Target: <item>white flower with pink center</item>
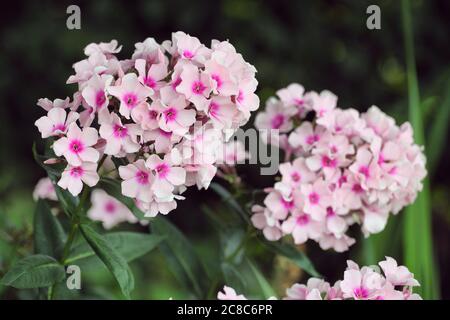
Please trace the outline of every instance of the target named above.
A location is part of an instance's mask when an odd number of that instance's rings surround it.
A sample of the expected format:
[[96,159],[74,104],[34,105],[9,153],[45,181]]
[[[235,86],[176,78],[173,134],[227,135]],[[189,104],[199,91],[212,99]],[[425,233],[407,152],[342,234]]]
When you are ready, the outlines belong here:
[[150,106],[147,102],[143,102],[133,109],[131,113],[131,117],[135,123],[139,124],[143,130],[153,130],[159,128],[159,120],[161,107],[159,101],[155,101]]
[[113,80],[113,77],[109,75],[104,75],[100,76],[95,73],[86,83],[86,85],[82,92],[82,95],[87,104],[91,107],[96,111],[100,112],[100,110],[105,110],[109,103],[108,97],[107,95],[106,88],[109,87]]
[[179,96],[177,99],[160,103],[159,108],[160,115],[159,120],[159,125],[161,129],[167,132],[172,132],[178,135],[182,136],[188,132],[190,126],[193,125],[196,120],[196,111],[193,109],[185,109],[188,105],[186,101],[183,96]]
[[123,46],[119,46],[117,40],[114,39],[109,42],[92,43],[86,46],[84,50],[85,55],[88,56],[99,52],[106,55],[110,57],[113,57],[113,55],[120,52]]
[[123,222],[128,222],[133,223],[137,222],[137,219],[127,207],[119,201],[109,195],[104,191],[100,189],[94,189],[91,194],[91,200],[92,206],[87,212],[87,216],[91,219],[95,221],[100,221],[105,229],[110,229]]
[[83,187],[83,182],[90,187],[94,186],[99,182],[99,177],[97,173],[97,164],[89,162],[83,162],[78,166],[74,166],[69,164],[64,170],[58,183],[61,188],[66,189],[74,196],[76,196],[82,191]]
[[310,93],[309,99],[311,99],[312,103],[312,108],[316,113],[318,118],[325,116],[328,113],[335,109],[337,102],[337,96],[335,95],[331,92],[327,90],[325,90],[318,94],[314,92]]
[[250,113],[258,109],[260,102],[259,97],[255,93],[258,83],[257,79],[251,78],[253,79],[245,80],[241,81],[238,86],[238,92],[235,97],[235,101],[238,109],[242,112],[246,119],[250,118]]
[[[56,140],[51,147],[57,156],[47,164],[64,162],[63,156],[68,164],[60,183],[77,194],[88,171],[84,167],[86,163],[96,164],[102,154],[102,174],[115,178],[122,176],[122,194],[133,199],[148,215],[165,214],[175,209],[178,201],[184,199],[181,195],[188,187],[196,185],[199,189],[208,187],[220,166],[225,170],[221,162],[236,162],[246,157],[245,150],[231,148],[237,145],[225,144],[234,132],[249,119],[251,111],[258,107],[259,101],[254,93],[257,83],[255,79],[256,69],[245,60],[228,41],[213,40],[210,47],[205,46],[196,38],[181,32],[172,33],[172,41],[165,41],[161,46],[151,37],[137,44],[131,59],[119,60],[116,56],[122,48],[117,41],[90,44],[85,47],[86,58],[74,64],[75,74],[69,77],[66,83],[77,83],[77,90],[73,95],[73,101],[40,99],[37,104],[48,111],[48,115],[35,122],[44,138],[54,136]],[[130,163],[115,170],[104,165],[109,163]],[[106,222],[105,226],[109,227],[115,224]],[[64,112],[68,107],[72,112]],[[228,170],[235,170],[229,165]]]
[[341,282],[341,287],[343,294],[344,298],[352,298],[356,300],[367,300],[374,299],[378,296],[377,292],[382,288],[383,283],[383,279],[380,274],[376,272],[372,269],[368,267],[364,267],[360,270],[356,270],[352,269],[344,271],[344,278]]
[[203,45],[198,38],[188,35],[182,32],[178,32],[174,34],[174,44],[180,58],[192,61],[201,64],[205,63],[206,59],[209,57],[211,50]]
[[215,128],[220,129],[228,128],[232,128],[233,122],[235,118],[237,113],[235,107],[229,97],[214,96],[209,102],[209,104],[207,108],[206,113],[209,117]]
[[288,87],[278,90],[276,94],[280,99],[283,104],[288,107],[292,106],[296,108],[297,114],[301,117],[305,116],[307,112],[311,110],[310,102],[307,96],[304,95],[305,92],[304,87],[297,83],[292,83]]
[[264,203],[268,209],[272,212],[274,217],[281,220],[286,218],[290,212],[295,209],[295,204],[293,199],[286,198],[278,191],[275,190],[268,194],[264,201]]
[[153,191],[156,196],[162,198],[170,197],[173,191],[175,186],[179,186],[185,183],[186,177],[186,170],[182,167],[173,165],[172,161],[170,158],[170,154],[167,154],[163,160],[156,155],[152,155],[146,160],[146,164],[147,168],[151,169],[154,174],[155,178],[153,185]]
[[271,241],[275,241],[279,240],[282,236],[282,232],[281,227],[279,220],[275,219],[272,215],[271,211],[263,207],[255,204],[252,208],[253,216],[252,214],[251,221],[255,228],[262,230],[264,235],[267,239]]
[[214,59],[210,59],[205,64],[205,72],[209,74],[212,80],[212,88],[214,93],[223,96],[229,97],[234,96],[238,94],[238,88],[237,81],[232,77],[229,69],[225,66],[219,63]]
[[36,202],[39,199],[46,199],[56,201],[58,200],[55,190],[54,186],[50,178],[46,177],[45,178],[41,178],[36,185],[33,192],[33,198]]
[[180,141],[181,136],[174,134],[175,133],[165,131],[161,129],[157,129],[149,131],[144,131],[143,136],[145,141],[153,141],[154,150],[158,153],[169,153],[172,148],[174,144]]
[[109,155],[113,155],[117,157],[123,157],[127,154],[134,153],[140,149],[140,145],[137,141],[137,136],[141,131],[137,124],[127,124],[123,125],[121,119],[115,114],[111,114],[109,122],[105,122],[101,124],[99,132],[101,137],[106,140],[106,145],[104,151],[105,154]]
[[217,298],[220,300],[247,300],[247,298],[246,297],[242,295],[238,295],[234,289],[230,287],[224,285],[223,292],[218,292]]
[[324,133],[323,129],[319,127],[314,128],[310,122],[303,122],[300,126],[291,133],[288,140],[289,144],[294,148],[302,147],[304,151],[309,151],[318,144]]
[[266,104],[266,108],[264,112],[259,112],[255,119],[255,126],[259,129],[277,129],[282,133],[289,132],[293,127],[293,123],[291,117],[296,113],[296,109],[292,107],[286,107],[278,101],[274,99],[269,99]]
[[120,105],[119,112],[127,119],[131,118],[130,117],[131,110],[144,101],[153,94],[153,89],[150,88],[140,83],[136,74],[130,73],[124,76],[121,80],[120,85],[112,86],[108,87],[108,92],[120,100]]
[[65,97],[67,98],[63,100],[61,99],[56,99],[52,101],[47,98],[42,98],[38,99],[37,105],[44,109],[47,112],[54,108],[60,108],[65,109],[70,107],[71,106],[69,97]]
[[304,212],[310,214],[313,219],[319,221],[323,221],[327,214],[327,209],[332,203],[332,194],[328,186],[325,181],[320,179],[311,184],[305,184],[301,186],[301,192],[304,197],[305,201]]
[[396,260],[390,257],[386,257],[386,260],[379,262],[379,264],[385,275],[387,280],[395,286],[419,286],[418,280],[414,279],[414,274],[409,271],[407,267],[403,266],[398,266]]
[[128,197],[135,198],[141,201],[148,202],[152,201],[153,197],[152,186],[154,182],[154,176],[151,171],[147,168],[143,159],[140,159],[135,162],[127,165],[119,167],[119,174],[122,180],[123,180],[121,184],[122,190],[122,194]]
[[287,184],[291,188],[296,188],[305,183],[309,183],[315,179],[316,175],[307,167],[305,163],[305,159],[299,158],[290,163],[284,163],[280,165],[279,170],[282,175],[282,183]]
[[79,117],[78,113],[72,111],[67,114],[63,108],[53,108],[48,112],[47,116],[44,116],[36,120],[35,124],[42,136],[42,138],[47,138],[51,136],[59,136],[65,134],[71,124],[76,122]]
[[[383,266],[388,261],[392,265],[391,274],[384,273],[365,266],[360,269],[358,265],[352,261],[347,261],[347,268],[344,273],[344,279],[336,281],[333,285],[322,279],[316,278],[309,278],[306,284],[296,283],[286,290],[286,296],[282,299],[287,300],[421,300],[420,296],[412,292],[412,286],[418,286],[418,283],[409,272],[405,272],[406,267],[402,266],[397,268],[397,264],[394,259],[387,257],[387,260],[378,263]],[[235,290],[229,287],[225,286],[224,293],[218,292],[218,299],[222,300],[231,299],[246,299],[243,295],[237,296]],[[396,279],[401,278],[402,274],[406,275],[411,286],[403,283],[399,284],[392,282],[392,276]],[[277,299],[272,297],[271,299]]]
[[208,103],[208,99],[211,92],[211,80],[210,76],[204,72],[199,70],[196,66],[190,65],[185,65],[180,75],[181,83],[176,87],[176,91],[184,95],[186,99],[193,103],[197,109],[197,110],[202,111],[206,110]]
[[144,59],[137,59],[135,63],[135,67],[138,72],[138,78],[141,83],[154,90],[160,89],[164,84],[163,80],[168,74],[166,61],[149,65]]
[[304,243],[309,239],[318,239],[323,231],[323,225],[319,222],[313,220],[310,215],[302,213],[293,215],[292,215],[286,220],[282,224],[281,228],[285,234],[292,234],[295,243],[300,244]]
[[98,137],[97,130],[91,127],[87,127],[82,130],[74,123],[69,126],[66,137],[59,138],[53,145],[53,150],[57,156],[64,156],[69,164],[75,166],[79,166],[84,162],[97,162],[99,158],[99,153],[93,146],[97,143]]

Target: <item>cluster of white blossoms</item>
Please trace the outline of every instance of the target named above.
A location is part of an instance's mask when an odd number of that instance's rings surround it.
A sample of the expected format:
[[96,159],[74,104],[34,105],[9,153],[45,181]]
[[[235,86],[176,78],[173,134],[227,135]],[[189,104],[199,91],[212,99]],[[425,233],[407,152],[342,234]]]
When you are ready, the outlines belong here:
[[152,37],[137,45],[131,59],[120,60],[115,56],[122,50],[115,40],[109,43],[89,44],[84,51],[87,58],[74,64],[75,74],[69,77],[67,84],[77,84],[78,88],[72,99],[39,99],[38,104],[48,113],[35,122],[43,138],[53,138],[52,148],[55,154],[67,164],[57,185],[68,190],[75,196],[81,192],[84,184],[93,187],[99,182],[99,170],[105,159],[113,159],[122,164],[117,169],[122,182],[122,194],[135,200],[137,205],[149,216],[167,213],[176,208],[177,202],[187,187],[195,185],[200,189],[208,187],[217,170],[218,160],[223,159],[226,142],[235,130],[247,122],[251,113],[259,108],[259,99],[255,93],[257,85],[255,68],[244,60],[229,42],[213,40],[209,48],[196,38],[179,31],[172,34],[172,40],[158,44]]
[[422,187],[422,181],[426,175],[425,164],[426,160],[422,148],[414,143],[412,128],[408,122],[398,127],[393,119],[373,105],[367,112],[360,114],[356,109],[341,109],[336,107],[337,97],[329,91],[304,93],[304,88],[298,84],[292,84],[276,93],[278,98],[273,97],[268,100],[265,111],[258,114],[254,123],[258,129],[279,129],[279,138],[266,141],[281,147],[285,152],[287,162],[280,165],[281,178],[273,188],[268,188],[264,206],[254,205],[252,220],[256,228],[261,229],[267,239],[275,241],[286,235],[292,235],[296,244],[301,244],[310,239],[317,241],[324,250],[331,248],[339,252],[347,250],[356,241],[346,234],[350,226],[356,223],[361,224],[363,233],[367,235],[383,231],[390,213],[396,214],[405,206],[413,202]]
[[[377,266],[373,266],[369,267],[365,266],[361,268],[353,261],[347,261],[347,268],[344,273],[344,278],[338,281],[332,286],[327,282],[322,279],[312,278],[308,280],[306,285],[297,283],[286,290],[286,296],[282,299],[289,300],[421,300],[421,296],[413,292],[412,288],[420,284],[414,277],[407,267],[398,265],[395,259],[386,256],[386,260],[379,262],[383,275]],[[218,299],[223,300],[248,300],[243,294],[237,294],[233,288],[225,286],[222,292],[218,292]]]

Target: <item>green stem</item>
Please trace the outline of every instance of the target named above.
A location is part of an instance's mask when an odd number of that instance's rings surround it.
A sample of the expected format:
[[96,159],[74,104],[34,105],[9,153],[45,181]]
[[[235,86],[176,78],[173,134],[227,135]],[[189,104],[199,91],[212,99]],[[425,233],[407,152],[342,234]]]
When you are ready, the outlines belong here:
[[[85,203],[88,197],[89,193],[89,188],[85,185],[81,196],[80,201],[71,220],[71,226],[68,237],[65,244],[63,249],[63,253],[59,262],[63,265],[65,265],[65,262],[68,257],[70,253],[71,248],[76,235],[79,228],[79,215],[83,209]],[[48,288],[48,300],[52,300],[54,296],[55,288],[55,284]]]

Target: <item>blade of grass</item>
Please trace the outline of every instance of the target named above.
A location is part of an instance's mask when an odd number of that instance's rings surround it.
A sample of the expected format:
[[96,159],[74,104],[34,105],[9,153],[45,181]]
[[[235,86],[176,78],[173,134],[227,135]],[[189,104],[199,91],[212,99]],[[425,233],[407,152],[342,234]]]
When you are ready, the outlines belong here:
[[[437,299],[439,295],[438,291],[437,274],[437,268],[434,263],[433,249],[431,231],[431,213],[429,197],[430,195],[428,177],[423,182],[423,190],[419,194],[414,204],[406,208],[406,213],[404,217],[404,257],[405,263],[415,275],[422,285],[417,291],[425,299]],[[401,6],[402,10],[403,31],[406,60],[408,87],[409,109],[409,119],[414,130],[415,140],[418,145],[425,145],[425,141],[418,82],[416,72],[413,37],[411,10],[410,0],[402,0]]]
[[446,85],[447,90],[444,98],[439,108],[436,113],[435,118],[431,127],[431,131],[428,137],[427,142],[427,150],[426,148],[428,163],[428,168],[430,173],[430,177],[434,175],[439,160],[445,145],[447,144],[447,137],[448,125],[450,114],[450,78]]

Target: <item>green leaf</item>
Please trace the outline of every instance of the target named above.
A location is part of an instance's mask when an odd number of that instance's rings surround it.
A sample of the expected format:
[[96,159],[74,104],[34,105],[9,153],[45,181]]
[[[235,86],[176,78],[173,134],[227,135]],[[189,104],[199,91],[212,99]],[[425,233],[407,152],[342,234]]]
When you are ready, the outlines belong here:
[[[404,219],[404,256],[406,266],[414,273],[416,278],[422,284],[416,291],[425,299],[435,299],[439,297],[438,271],[434,256],[433,250],[431,222],[430,190],[428,177],[423,182],[423,189],[418,195],[415,203],[406,208],[406,213]],[[415,142],[419,145],[425,145],[423,117],[420,102],[419,87],[417,77],[414,50],[413,29],[410,0],[402,0],[402,18],[407,72],[409,103],[409,119],[414,130]]]
[[80,225],[80,229],[84,237],[93,250],[110,271],[118,283],[124,295],[127,299],[130,299],[130,294],[134,287],[134,277],[124,257],[123,257],[108,243],[107,239],[98,233],[91,227],[87,225]]
[[248,214],[239,204],[236,200],[234,196],[226,189],[219,184],[214,182],[210,184],[211,189],[217,193],[222,199],[225,204],[235,212],[237,213],[242,220],[248,224],[250,224],[250,219]]
[[166,239],[160,243],[159,248],[166,259],[167,263],[177,280],[189,290],[193,291],[198,298],[205,298],[207,294],[210,282],[208,278],[207,273],[203,265],[189,240],[182,234],[180,230],[171,223],[164,217],[158,216],[151,224],[151,229],[154,234],[167,237]]
[[246,292],[247,290],[247,282],[242,273],[233,265],[227,262],[222,262],[221,264],[221,268],[223,275],[225,283],[229,286],[233,288],[238,292]]
[[45,200],[40,199],[37,203],[34,218],[34,240],[35,252],[39,254],[43,254],[58,258],[60,257],[67,237],[61,225],[55,216],[51,213],[50,208]]
[[271,297],[275,297],[276,295],[275,291],[258,268],[256,266],[250,259],[246,259],[246,261],[253,273],[257,282],[261,288],[261,290],[263,294],[263,298],[267,299]]
[[102,189],[106,191],[109,195],[113,197],[127,206],[134,215],[140,220],[149,220],[149,218],[145,216],[144,212],[141,211],[135,204],[134,199],[124,196],[121,191],[121,185],[119,181],[106,177],[102,177],[97,186]]
[[[130,262],[148,253],[161,243],[160,242],[165,238],[157,235],[152,235],[134,232],[115,232],[113,233],[108,233],[103,236],[110,246],[114,249],[128,262]],[[64,262],[65,265],[76,263],[95,263],[100,261],[86,241],[79,241],[78,244],[73,247],[69,256]]]
[[65,276],[65,272],[64,267],[57,262],[54,258],[44,255],[39,254],[26,257],[15,264],[5,275],[0,282],[2,285],[11,286],[20,289],[46,287],[51,286],[56,283],[63,280]]
[[76,213],[77,208],[79,203],[79,199],[78,197],[74,197],[69,191],[63,189],[56,184],[54,183],[56,194],[63,210],[66,213],[70,216],[74,216]]
[[258,238],[262,244],[275,253],[284,256],[288,258],[298,266],[306,272],[312,276],[317,277],[322,277],[316,270],[314,266],[307,256],[302,252],[297,249],[293,246],[287,243],[275,242],[269,241],[259,236]]

